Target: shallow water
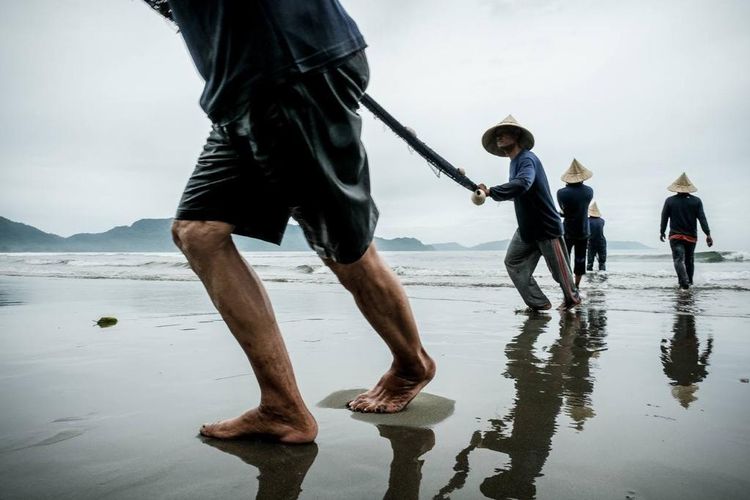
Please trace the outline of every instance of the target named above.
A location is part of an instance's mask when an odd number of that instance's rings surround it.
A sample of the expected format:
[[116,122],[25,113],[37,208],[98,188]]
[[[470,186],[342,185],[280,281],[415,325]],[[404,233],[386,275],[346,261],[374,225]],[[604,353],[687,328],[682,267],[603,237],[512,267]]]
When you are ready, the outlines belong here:
[[[419,498],[744,498],[750,489],[746,466],[750,459],[750,347],[749,293],[732,288],[699,287],[686,294],[666,285],[638,290],[607,285],[620,279],[613,273],[586,276],[586,303],[575,312],[536,315],[514,314],[522,305],[514,289],[506,287],[406,286],[427,348],[438,364],[438,375],[426,391],[454,404],[435,421],[429,406],[412,408],[417,414],[370,422],[341,408],[315,406],[332,395],[373,383],[389,363],[388,353],[340,287],[318,282],[273,282],[268,285],[302,391],[321,428],[316,446],[286,447],[275,444],[202,440],[195,435],[200,423],[237,414],[257,402],[258,392],[245,360],[197,282],[23,277],[0,276],[0,498]],[[387,255],[388,260],[405,268],[427,266],[415,256]],[[117,316],[119,324],[103,330],[92,324],[101,316]],[[303,265],[307,256],[272,257]],[[548,286],[550,296],[559,300],[560,292]]]
[[[180,253],[92,253],[46,254],[32,253],[0,254],[0,276],[28,276],[103,279],[129,279],[163,281],[193,281],[197,279]],[[451,288],[513,287],[503,266],[504,252],[382,252],[404,284],[438,287],[443,286]],[[594,272],[596,288],[610,288],[636,290],[649,289],[672,289],[677,285],[670,254],[650,251],[646,253],[630,252],[616,252],[608,256],[608,271],[604,273]],[[336,278],[312,252],[273,252],[269,253],[245,253],[245,257],[264,280],[274,282],[313,283],[336,284]],[[719,289],[750,291],[750,255],[743,252],[703,252],[696,255],[695,288],[706,290]],[[535,275],[543,287],[552,288],[556,287],[542,260]]]

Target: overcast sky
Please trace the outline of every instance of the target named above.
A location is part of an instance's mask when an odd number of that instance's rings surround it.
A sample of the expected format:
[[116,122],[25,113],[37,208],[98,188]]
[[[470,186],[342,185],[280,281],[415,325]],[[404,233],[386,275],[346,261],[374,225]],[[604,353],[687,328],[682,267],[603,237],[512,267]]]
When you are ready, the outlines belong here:
[[[559,178],[574,157],[595,173],[589,183],[607,223],[606,234],[610,240],[636,240],[658,247],[659,214],[670,183],[684,170],[698,187],[718,249],[750,249],[750,225],[744,215],[748,213],[750,138],[750,3],[746,0],[636,0],[627,2],[612,0],[341,0],[367,39],[371,73],[369,93],[445,158],[464,169],[474,181],[494,185],[507,180],[508,160],[488,155],[480,145],[481,133],[510,113],[532,131],[554,193],[562,184]],[[203,85],[178,34],[139,0],[0,0],[0,215],[64,236],[79,232],[99,232],[143,218],[170,217],[211,125],[197,103]],[[510,237],[516,227],[512,202],[471,205],[470,193],[448,179],[436,178],[424,162],[364,109],[364,140],[369,154],[374,195],[382,213],[377,234],[382,237],[415,236],[428,243],[454,241],[469,244]]]

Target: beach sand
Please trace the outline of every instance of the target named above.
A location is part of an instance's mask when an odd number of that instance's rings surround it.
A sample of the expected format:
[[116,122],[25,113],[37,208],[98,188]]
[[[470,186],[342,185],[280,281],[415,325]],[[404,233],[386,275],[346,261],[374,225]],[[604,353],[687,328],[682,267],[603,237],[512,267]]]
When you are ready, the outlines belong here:
[[[513,313],[523,306],[514,290],[407,286],[426,347],[439,365],[436,378],[405,414],[373,417],[353,414],[341,407],[350,393],[373,384],[389,364],[388,352],[357,311],[352,299],[339,287],[327,284],[272,283],[268,286],[305,400],[321,426],[316,444],[295,447],[258,442],[223,442],[199,438],[199,424],[233,416],[258,403],[258,389],[245,359],[197,282],[0,277],[0,499],[52,498],[342,498],[600,498],[667,499],[748,498],[750,452],[750,314],[747,291],[707,290],[684,294],[677,291],[597,290],[588,294],[585,305],[575,312],[529,315]],[[101,329],[92,323],[101,316],[118,317],[117,325]]]

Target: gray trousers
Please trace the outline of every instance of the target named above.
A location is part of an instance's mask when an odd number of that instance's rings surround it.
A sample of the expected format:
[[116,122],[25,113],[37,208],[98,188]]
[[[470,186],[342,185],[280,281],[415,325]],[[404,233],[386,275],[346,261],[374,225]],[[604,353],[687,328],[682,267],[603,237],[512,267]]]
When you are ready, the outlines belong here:
[[554,280],[559,284],[563,292],[565,306],[571,306],[581,302],[570,267],[569,255],[562,237],[549,240],[527,242],[522,239],[517,230],[507,249],[505,260],[505,266],[512,281],[526,304],[533,309],[543,308],[551,304],[549,300],[542,291],[533,277],[533,273],[541,256],[543,256]]

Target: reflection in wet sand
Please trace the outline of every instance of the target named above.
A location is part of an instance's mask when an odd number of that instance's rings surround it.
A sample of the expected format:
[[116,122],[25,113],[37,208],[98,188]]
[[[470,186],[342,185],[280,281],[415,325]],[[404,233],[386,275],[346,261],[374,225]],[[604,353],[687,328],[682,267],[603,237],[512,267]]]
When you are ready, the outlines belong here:
[[598,358],[600,352],[606,350],[606,344],[605,340],[607,319],[605,310],[588,309],[586,319],[577,314],[568,320],[566,325],[561,326],[569,331],[564,335],[561,328],[561,343],[565,339],[573,342],[570,348],[571,359],[569,371],[565,377],[564,389],[566,413],[574,422],[573,427],[581,431],[586,420],[594,416],[594,412],[591,397],[594,387],[594,379],[591,373],[591,358]]
[[515,380],[516,394],[514,406],[504,419],[489,419],[490,429],[473,433],[468,446],[458,453],[454,469],[456,473],[434,498],[449,498],[451,493],[463,487],[470,472],[469,461],[471,452],[479,447],[509,456],[509,460],[495,475],[484,479],[480,486],[481,493],[487,498],[511,498],[530,499],[536,496],[535,479],[539,477],[551,450],[551,442],[557,428],[556,419],[564,404],[577,429],[582,430],[584,422],[594,414],[590,396],[593,390],[593,378],[590,372],[590,359],[605,348],[606,314],[604,310],[589,309],[586,313],[580,311],[563,313],[560,322],[559,337],[548,350],[547,360],[534,350],[534,345],[540,335],[546,331],[551,317],[541,314],[529,316],[522,326],[521,331],[506,347],[507,365],[506,375]]
[[713,348],[713,339],[710,334],[707,339],[705,347],[701,353],[700,342],[696,334],[695,315],[691,313],[695,310],[695,299],[691,292],[678,295],[675,306],[676,312],[672,329],[672,339],[662,339],[660,356],[665,375],[671,380],[672,395],[686,410],[691,403],[697,400],[698,383],[704,380],[708,374],[708,360]]
[[390,441],[393,453],[393,457],[391,462],[388,489],[383,499],[418,500],[422,475],[421,471],[424,461],[419,459],[423,454],[431,450],[435,444],[435,437],[433,431],[427,428],[417,428],[401,426],[377,425],[380,435]]
[[222,440],[201,437],[202,442],[239,458],[244,462],[257,468],[259,472],[256,500],[292,500],[297,499],[302,491],[301,485],[318,452],[317,445],[313,443],[302,445],[288,445],[258,441]]
[[7,290],[0,290],[0,307],[5,306],[11,306],[22,305],[24,302],[18,296],[8,292]]
[[424,392],[420,393],[403,412],[392,414],[364,413],[352,412],[346,408],[346,404],[365,389],[351,389],[334,392],[318,403],[317,407],[343,410],[350,414],[352,418],[375,425],[380,435],[389,441],[392,449],[393,457],[391,462],[388,486],[384,499],[418,499],[424,461],[419,458],[435,446],[435,436],[430,427],[448,418],[454,411],[455,401]]

